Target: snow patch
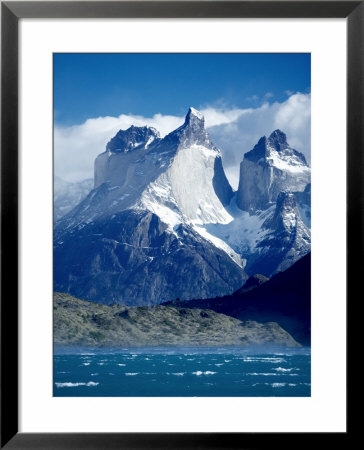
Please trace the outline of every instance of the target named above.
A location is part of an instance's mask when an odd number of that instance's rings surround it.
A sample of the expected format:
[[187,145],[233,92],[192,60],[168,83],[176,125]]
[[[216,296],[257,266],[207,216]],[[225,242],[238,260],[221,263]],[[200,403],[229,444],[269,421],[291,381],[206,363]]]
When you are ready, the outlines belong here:
[[192,107],[190,107],[191,114],[195,116],[199,119],[202,120],[204,118],[203,114],[199,111]]
[[302,163],[302,162],[297,156],[293,154],[285,155],[280,153],[273,147],[268,145],[267,147],[269,151],[269,156],[267,156],[266,160],[270,165],[275,167],[280,170],[285,171],[292,172],[296,174],[303,173],[310,173],[310,167]]
[[155,140],[155,137],[153,136],[151,136],[147,141],[145,145],[145,149],[147,149],[150,144]]
[[246,260],[244,259],[229,246],[226,242],[219,238],[209,233],[205,228],[201,226],[196,225],[192,227],[198,232],[202,237],[209,241],[218,248],[224,251],[235,263],[242,268],[244,268],[246,264]]
[[238,254],[242,255],[254,252],[258,244],[265,236],[268,232],[268,230],[263,230],[262,225],[266,219],[274,213],[275,205],[273,205],[265,211],[259,211],[254,215],[239,209],[236,205],[234,196],[227,210],[233,218],[229,223],[223,224],[219,223],[215,224],[209,224],[205,225],[206,232],[218,239]]

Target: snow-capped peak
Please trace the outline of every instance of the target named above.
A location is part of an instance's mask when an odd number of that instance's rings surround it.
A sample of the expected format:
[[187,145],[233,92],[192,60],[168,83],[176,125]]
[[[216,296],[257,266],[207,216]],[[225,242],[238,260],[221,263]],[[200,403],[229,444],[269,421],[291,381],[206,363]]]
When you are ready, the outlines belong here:
[[281,131],[282,130],[276,129],[278,130],[273,131],[269,137],[268,140],[272,142],[278,150],[280,150],[288,147],[287,139],[286,134]]
[[117,134],[107,143],[106,148],[107,152],[116,153],[128,152],[129,151],[140,146],[146,145],[149,146],[152,141],[160,138],[160,134],[155,128],[146,126],[142,127],[137,127],[132,125],[128,129],[124,130],[119,130]]
[[190,107],[186,118],[193,116],[200,120],[204,120],[204,118],[203,114],[199,111],[192,107]]
[[277,129],[278,130],[273,131],[269,137],[263,136],[250,152],[245,153],[244,158],[245,159],[255,162],[261,165],[266,164],[285,170],[289,169],[289,166],[308,166],[304,155],[289,146],[286,136],[283,132]]
[[164,141],[168,141],[172,144],[174,143],[179,149],[184,148],[188,148],[194,145],[202,146],[215,151],[220,154],[219,150],[213,144],[205,128],[204,116],[197,110],[191,107],[186,115],[184,124],[172,132],[164,138]]
[[187,116],[186,114],[185,122],[182,127],[184,128],[188,127],[192,127],[196,130],[205,130],[205,119],[203,115],[196,109],[191,107],[188,111]]
[[182,128],[186,128],[189,127],[193,128],[195,132],[198,131],[203,131],[205,130],[204,126],[205,126],[204,116],[197,110],[192,107],[190,107],[187,114],[185,118],[185,122]]
[[246,153],[240,167],[240,178],[237,199],[237,204],[241,209],[246,211],[266,209],[273,202],[277,201],[278,194],[282,191],[290,191],[299,192],[303,191],[308,183],[310,183],[310,168],[307,163],[304,155],[289,146],[286,136],[282,131],[277,129],[271,133],[270,137],[262,136],[252,150]]

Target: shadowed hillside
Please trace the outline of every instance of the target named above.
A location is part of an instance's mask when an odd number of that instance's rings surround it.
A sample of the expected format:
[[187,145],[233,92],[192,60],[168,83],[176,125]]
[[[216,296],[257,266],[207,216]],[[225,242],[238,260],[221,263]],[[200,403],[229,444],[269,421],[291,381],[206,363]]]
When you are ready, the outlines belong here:
[[285,271],[277,274],[267,281],[250,290],[240,289],[231,295],[210,299],[166,302],[165,305],[169,305],[192,308],[206,308],[243,320],[252,320],[260,322],[275,321],[299,342],[304,345],[310,345],[311,328],[310,327],[311,317],[310,313],[311,307],[311,254],[309,253]]

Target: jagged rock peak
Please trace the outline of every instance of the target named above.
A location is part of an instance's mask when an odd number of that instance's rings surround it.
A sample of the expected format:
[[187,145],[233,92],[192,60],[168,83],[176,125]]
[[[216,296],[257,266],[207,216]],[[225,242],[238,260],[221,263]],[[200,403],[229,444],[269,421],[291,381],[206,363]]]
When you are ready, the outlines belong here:
[[286,135],[281,130],[277,129],[271,133],[269,137],[263,136],[254,147],[253,149],[245,154],[240,166],[240,173],[239,186],[237,196],[237,204],[240,209],[247,211],[253,211],[262,210],[268,208],[273,202],[277,201],[278,196],[281,191],[302,192],[310,181],[310,168],[306,161],[305,156],[288,145]]
[[183,125],[172,132],[164,138],[164,142],[173,143],[177,144],[181,148],[187,148],[196,145],[205,147],[219,152],[212,142],[205,128],[205,124],[204,117],[201,112],[190,106]]
[[247,159],[254,162],[257,162],[262,159],[265,159],[268,154],[267,145],[267,140],[266,136],[262,136],[252,150],[244,154],[244,159]]
[[206,134],[204,117],[201,112],[192,107],[190,107],[187,114],[185,118],[185,121],[181,128],[181,129],[186,131],[189,135],[189,133],[200,134],[204,135]]
[[192,107],[190,107],[186,116],[185,120],[185,124],[187,125],[193,123],[197,123],[202,125],[203,127],[204,125],[204,118],[203,114],[199,111]]
[[258,142],[251,151],[245,153],[244,158],[254,162],[267,163],[270,165],[274,165],[274,155],[287,161],[291,164],[298,165],[303,165],[308,166],[304,155],[290,147],[287,141],[286,134],[278,129],[271,133],[269,137],[264,136],[260,138]]
[[286,134],[281,131],[282,130],[276,129],[278,130],[273,131],[267,140],[275,147],[277,151],[280,151],[288,147],[287,139]]
[[160,137],[159,133],[155,128],[146,126],[141,127],[137,127],[133,125],[126,130],[119,130],[117,134],[107,143],[106,148],[107,151],[115,153],[127,152],[135,148],[143,145],[147,146],[156,139]]

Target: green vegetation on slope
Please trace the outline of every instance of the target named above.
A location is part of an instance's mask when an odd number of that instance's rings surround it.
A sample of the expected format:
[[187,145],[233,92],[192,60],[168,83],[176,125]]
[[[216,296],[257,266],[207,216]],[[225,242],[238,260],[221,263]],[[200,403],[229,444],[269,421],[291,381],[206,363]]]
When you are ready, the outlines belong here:
[[275,322],[261,324],[254,321],[243,321],[206,309],[191,309],[184,307],[165,306],[139,307],[128,307],[116,305],[109,306],[81,300],[64,293],[54,293],[54,341],[55,345],[90,346],[183,346],[219,346],[238,345],[242,346],[261,345],[300,346],[297,342]]

